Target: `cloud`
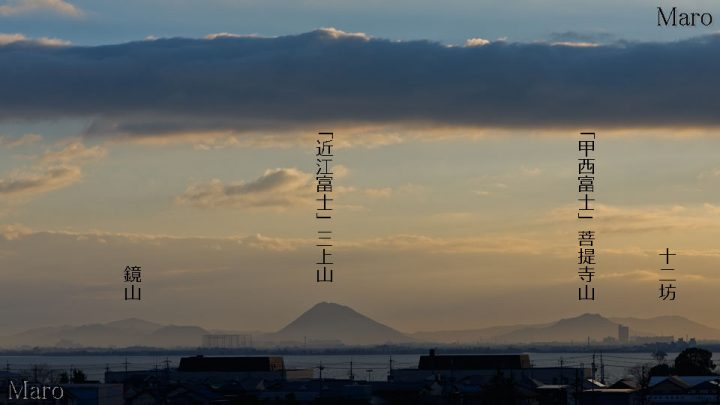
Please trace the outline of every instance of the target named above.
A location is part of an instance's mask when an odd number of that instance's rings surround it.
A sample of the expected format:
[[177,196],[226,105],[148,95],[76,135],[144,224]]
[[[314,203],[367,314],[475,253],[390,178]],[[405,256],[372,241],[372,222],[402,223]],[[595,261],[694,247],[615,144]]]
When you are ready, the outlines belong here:
[[5,178],[0,178],[0,195],[7,196],[24,196],[42,193],[65,187],[79,181],[82,175],[81,170],[75,167],[54,167],[42,171],[38,173],[14,173]]
[[346,177],[349,173],[349,169],[345,166],[340,164],[334,164],[336,165],[332,165],[332,171],[334,175],[334,178],[342,178]]
[[[106,149],[100,146],[87,147],[80,141],[73,139],[66,141],[62,141],[57,144],[58,149],[49,149],[42,155],[36,158],[31,168],[13,171],[4,177],[0,177],[0,195],[7,197],[17,197],[22,198],[55,190],[69,186],[79,181],[83,177],[82,166],[92,160],[97,160],[106,156]],[[36,142],[40,139],[37,135],[27,135],[6,141],[8,147],[17,146],[27,143]],[[0,138],[0,146],[3,146],[3,138]]]
[[542,169],[541,169],[537,167],[532,168],[528,168],[522,165],[521,170],[522,174],[529,177],[534,177],[538,176],[542,173]]
[[6,34],[0,33],[0,46],[17,43],[33,44],[36,45],[49,47],[58,46],[67,46],[71,44],[71,42],[56,38],[52,38],[44,37],[33,39],[21,34]]
[[573,31],[567,31],[565,32],[558,32],[550,34],[551,42],[556,43],[611,43],[617,39],[612,34],[599,32],[593,33],[585,33]]
[[720,177],[720,168],[713,168],[712,170],[706,171],[701,172],[698,176],[698,180],[703,180],[709,178],[715,178]]
[[500,194],[509,189],[517,187],[520,183],[541,175],[543,170],[536,167],[528,168],[523,165],[519,170],[513,170],[507,173],[490,175],[486,174],[472,180],[476,188],[470,191],[474,194],[482,197]]
[[430,218],[437,221],[442,223],[453,222],[466,222],[475,218],[477,218],[478,214],[471,212],[459,212],[451,211],[449,212],[443,212],[431,215]]
[[10,224],[8,225],[3,225],[0,229],[0,235],[2,235],[5,240],[11,241],[32,234],[32,229],[28,227],[21,224]]
[[555,42],[551,44],[554,46],[558,46],[577,47],[596,47],[600,45],[596,43],[586,42]]
[[382,188],[367,188],[363,190],[363,193],[367,196],[374,198],[386,198],[391,196],[393,192],[392,188],[388,187],[384,187]]
[[39,135],[35,134],[25,134],[19,137],[10,137],[0,136],[0,147],[11,148],[32,144],[42,141],[43,137]]
[[245,237],[239,240],[238,243],[242,245],[254,248],[280,252],[287,251],[295,251],[298,247],[310,245],[310,240],[290,239],[274,237],[270,237],[259,234],[254,235]]
[[479,38],[471,38],[467,40],[466,39],[465,45],[466,47],[483,46],[490,44],[490,41],[485,39]]
[[4,5],[0,5],[0,16],[7,16],[47,10],[59,14],[75,17],[79,17],[83,15],[83,12],[75,6],[63,0],[7,0]]
[[[205,39],[210,40],[220,39],[227,38],[248,38],[259,37],[258,35],[254,34],[247,35],[243,35],[225,32],[219,32],[221,33],[216,33],[210,34],[204,37]],[[154,38],[152,39],[156,39],[158,38]]]
[[104,147],[99,146],[87,147],[80,141],[72,141],[60,150],[52,151],[48,151],[43,154],[40,160],[45,163],[76,163],[87,160],[94,160],[106,157],[107,151]]
[[713,92],[720,84],[720,34],[667,43],[619,43],[592,47],[554,46],[549,43],[513,43],[497,41],[482,46],[450,47],[427,41],[392,41],[327,29],[302,34],[272,38],[219,36],[212,40],[179,38],[90,47],[50,47],[20,43],[0,47],[0,120],[82,117],[92,121],[85,134],[130,137],[217,133],[241,136],[275,134],[285,131],[308,132],[341,126],[415,125],[427,128],[476,128],[637,127],[710,127],[720,125],[720,101]]
[[[593,220],[597,221],[593,228],[606,234],[630,235],[640,233],[666,232],[671,231],[696,232],[706,229],[713,229],[720,225],[720,218],[716,216],[720,213],[720,209],[714,205],[705,202],[702,206],[698,204],[685,207],[680,205],[635,207],[598,204],[594,206]],[[567,205],[548,212],[541,222],[555,224],[577,224],[577,205]]]
[[437,254],[478,254],[482,253],[503,254],[522,254],[535,255],[544,253],[548,255],[548,248],[536,239],[502,235],[496,235],[484,237],[435,237],[417,234],[397,234],[378,238],[361,240],[356,242],[338,242],[336,246],[345,248],[389,251],[414,251]]
[[717,206],[709,203],[705,203],[704,202],[703,207],[707,212],[715,215],[720,214],[720,207]]
[[321,33],[330,37],[334,39],[358,39],[364,41],[369,41],[371,38],[367,34],[359,32],[355,33],[350,33],[331,27],[327,28],[321,28],[315,32]]
[[311,183],[312,176],[293,168],[278,168],[266,170],[262,176],[250,182],[236,182],[226,184],[216,179],[208,183],[199,183],[190,185],[182,196],[178,197],[176,202],[202,208],[209,208],[226,206],[235,207],[266,208],[286,208],[299,205],[306,205],[312,203],[315,198]]
[[0,34],[0,45],[4,45],[12,43],[19,42],[27,40],[27,39],[24,35],[20,34]]
[[[175,199],[178,204],[202,208],[227,207],[284,209],[299,206],[315,205],[320,204],[316,199],[321,195],[316,192],[314,174],[305,173],[294,168],[267,169],[261,177],[249,182],[240,181],[228,183],[215,179],[209,182],[191,184],[182,195]],[[365,196],[377,198],[390,196],[392,192],[390,188],[366,189],[356,189],[355,187],[333,184],[332,194],[329,198],[336,196],[362,192]],[[335,180],[347,176],[348,169],[342,165],[334,165],[333,170]],[[359,208],[335,202],[334,207]]]

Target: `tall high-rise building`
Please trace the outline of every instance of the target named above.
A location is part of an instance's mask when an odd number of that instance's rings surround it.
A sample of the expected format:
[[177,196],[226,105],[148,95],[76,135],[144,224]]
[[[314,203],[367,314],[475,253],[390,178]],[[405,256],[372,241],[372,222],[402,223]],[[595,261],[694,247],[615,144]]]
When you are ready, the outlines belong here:
[[629,340],[629,327],[627,326],[622,325],[618,325],[618,339],[620,343],[627,343]]

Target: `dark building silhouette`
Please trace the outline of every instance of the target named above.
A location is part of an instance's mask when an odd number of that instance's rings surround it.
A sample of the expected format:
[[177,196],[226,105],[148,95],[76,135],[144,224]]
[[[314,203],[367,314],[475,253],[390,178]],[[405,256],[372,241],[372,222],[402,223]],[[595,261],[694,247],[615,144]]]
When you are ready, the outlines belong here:
[[431,350],[429,355],[420,356],[418,370],[470,370],[515,369],[523,369],[532,367],[529,356],[525,354],[513,355],[437,355],[434,350]]
[[178,370],[180,372],[249,372],[272,371],[281,371],[285,369],[284,362],[282,357],[263,357],[259,356],[247,357],[205,357],[201,355],[199,356],[181,358]]
[[618,341],[621,343],[628,343],[629,341],[629,327],[627,326],[622,325],[618,325]]

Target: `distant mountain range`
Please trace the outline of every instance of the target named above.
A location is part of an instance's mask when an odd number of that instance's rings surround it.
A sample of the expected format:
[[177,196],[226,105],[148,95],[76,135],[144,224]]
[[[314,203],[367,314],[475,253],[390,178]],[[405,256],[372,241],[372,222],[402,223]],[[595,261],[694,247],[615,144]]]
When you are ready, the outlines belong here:
[[[411,334],[403,333],[357,312],[349,307],[332,303],[322,302],[312,307],[282,329],[272,333],[252,333],[255,344],[267,346],[306,346],[325,347],[343,345],[363,345],[437,343],[494,344],[533,343],[584,343],[589,338],[597,342],[607,337],[618,337],[618,324],[630,327],[630,336],[657,336],[692,337],[709,340],[720,340],[720,329],[712,328],[679,316],[663,316],[649,319],[629,318],[606,318],[598,314],[586,314],[545,324],[498,326],[476,329],[416,332]],[[140,346],[169,348],[174,347],[199,347],[203,336],[212,332],[197,326],[164,325],[135,318],[99,324],[37,328],[13,335],[0,338],[0,347],[13,347],[26,346],[75,348],[86,347],[121,347]]]
[[75,326],[48,327],[33,329],[9,336],[0,338],[0,346],[7,347],[27,346],[75,348],[84,347],[122,347],[137,346],[160,347],[199,347],[203,335],[209,334],[208,330],[195,326],[163,325],[135,318],[131,318],[102,324],[94,324]]
[[[659,335],[689,338],[693,337],[701,339],[720,339],[720,329],[710,327],[680,316],[661,316],[647,319],[642,319],[629,317],[625,318],[610,318],[611,321],[630,327],[631,334],[639,336]],[[647,331],[644,333],[634,333],[634,331]]]
[[418,332],[410,335],[420,340],[442,343],[543,343],[557,342],[562,343],[579,343],[586,342],[588,338],[595,341],[601,341],[607,337],[618,338],[618,325],[629,326],[631,337],[644,336],[655,336],[694,337],[698,339],[720,339],[720,329],[715,329],[679,316],[664,316],[647,319],[631,318],[605,318],[598,314],[584,314],[579,316],[544,324],[499,326],[495,327],[469,330]]
[[[212,333],[200,327],[190,326],[163,325],[135,318],[106,323],[75,326],[49,327],[33,329],[0,339],[0,347],[11,347],[26,346],[75,348],[86,347],[118,347],[141,346],[166,348],[179,347],[199,347],[202,343],[202,336]],[[269,345],[302,346],[372,345],[390,343],[412,343],[415,339],[365,316],[346,306],[323,302],[314,306],[279,331],[272,333],[255,333],[253,339],[256,343]]]

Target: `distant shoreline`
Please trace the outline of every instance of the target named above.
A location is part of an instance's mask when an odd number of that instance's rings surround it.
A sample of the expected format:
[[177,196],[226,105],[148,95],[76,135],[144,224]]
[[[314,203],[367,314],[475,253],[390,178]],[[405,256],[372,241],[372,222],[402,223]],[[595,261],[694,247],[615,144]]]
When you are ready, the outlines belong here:
[[[291,347],[245,348],[224,349],[195,347],[177,348],[128,347],[124,348],[79,348],[75,349],[65,348],[40,347],[17,349],[0,349],[0,356],[116,356],[121,355],[142,356],[165,355],[269,355],[371,355],[408,354],[426,354],[430,348],[435,348],[446,354],[458,353],[479,354],[522,353],[553,353],[562,352],[585,353],[622,353],[653,352],[659,350],[670,352],[681,351],[689,346],[676,343],[665,343],[615,346],[605,345],[540,344],[514,345],[496,345],[490,346],[434,344],[428,343],[427,345],[403,346],[353,346],[318,348]],[[720,342],[699,342],[698,346],[720,354]]]

